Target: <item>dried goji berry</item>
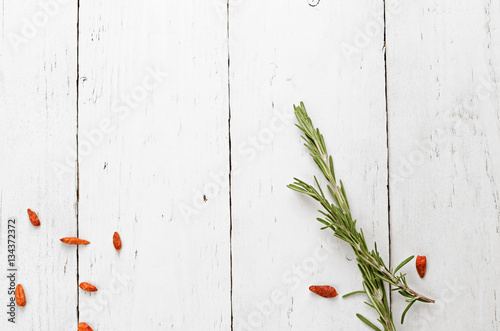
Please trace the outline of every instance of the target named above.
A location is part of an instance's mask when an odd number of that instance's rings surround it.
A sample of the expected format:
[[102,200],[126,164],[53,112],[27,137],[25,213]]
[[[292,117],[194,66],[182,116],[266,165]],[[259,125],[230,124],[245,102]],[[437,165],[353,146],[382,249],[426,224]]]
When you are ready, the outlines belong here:
[[85,240],[74,237],[68,237],[60,239],[61,242],[72,245],[85,245],[90,244],[90,242]]
[[116,250],[119,251],[121,250],[122,246],[122,244],[120,236],[117,232],[114,232],[113,239],[113,244]]
[[78,286],[81,288],[81,289],[87,292],[94,292],[98,291],[97,287],[89,283],[83,282]]
[[40,226],[40,222],[38,217],[36,213],[29,209],[27,209],[28,214],[29,216],[30,222],[31,222],[33,226]]
[[16,302],[18,306],[23,307],[26,305],[26,300],[24,290],[21,284],[18,284],[15,290],[15,296]]
[[78,326],[78,331],[93,331],[93,330],[88,324],[84,323],[79,323]]
[[416,268],[419,275],[422,279],[425,275],[426,271],[426,256],[417,256],[416,263]]
[[309,290],[323,297],[328,298],[332,298],[337,296],[338,294],[335,289],[334,287],[323,285],[325,286],[311,286],[310,285]]

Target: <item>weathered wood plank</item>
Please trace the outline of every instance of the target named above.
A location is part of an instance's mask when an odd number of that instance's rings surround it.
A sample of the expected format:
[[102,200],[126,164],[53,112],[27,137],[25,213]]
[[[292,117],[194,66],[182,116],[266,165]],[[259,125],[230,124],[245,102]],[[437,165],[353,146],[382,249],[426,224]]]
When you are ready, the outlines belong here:
[[[0,19],[0,174],[0,220],[1,246],[0,255],[2,306],[1,330],[75,330],[77,322],[77,257],[75,247],[64,246],[58,239],[76,234],[76,184],[77,180],[76,159],[76,32],[77,10],[75,3],[26,1],[22,2],[1,0],[2,15]],[[7,278],[7,221],[11,216],[16,218],[17,245],[16,256],[17,277],[16,282],[23,285],[27,300],[26,307],[18,308],[14,325],[7,320],[8,287]],[[41,223],[40,227],[31,226],[27,212],[28,207],[38,213]]]
[[[329,149],[334,157],[338,175],[345,183],[354,213],[370,241],[376,238],[383,255],[388,256],[386,137],[383,42],[383,2],[322,1],[314,8],[305,1],[235,1],[230,8],[230,52],[232,153],[234,169],[232,187],[233,231],[233,302],[235,330],[346,330],[363,329],[363,324],[354,315],[358,311],[375,320],[374,314],[362,303],[363,297],[327,300],[308,292],[309,285],[332,284],[343,294],[361,288],[361,279],[351,249],[333,238],[332,232],[321,232],[319,223],[315,221],[317,207],[312,201],[287,189],[294,176],[311,182],[318,172],[302,143],[294,123],[292,103],[303,100],[312,118],[322,129]],[[357,30],[367,30],[366,21],[377,28],[366,44],[359,44]]]
[[[408,274],[408,281],[437,300],[436,305],[416,305],[408,315],[405,330],[498,330],[498,297],[500,269],[499,200],[500,166],[500,149],[499,90],[496,82],[499,72],[499,36],[500,12],[498,2],[474,1],[444,1],[402,2],[398,14],[388,16],[387,47],[390,164],[391,230],[393,264],[412,254],[426,255],[428,262],[427,275],[421,280],[416,273],[414,263]],[[394,313],[399,316],[404,307],[404,301],[393,296]],[[398,1],[388,1],[388,6],[398,5]]]
[[[208,2],[192,1],[170,2],[98,1],[82,2],[80,13],[80,118],[79,122],[80,150],[80,235],[92,241],[91,245],[80,250],[80,280],[93,282],[102,289],[94,295],[80,294],[81,320],[86,320],[98,330],[130,329],[135,330],[228,330],[230,326],[230,293],[229,198],[227,185],[218,189],[216,198],[209,173],[223,171],[222,180],[227,181],[229,165],[227,73],[227,24],[225,10]],[[124,247],[118,254],[112,246],[113,231],[119,231]]]

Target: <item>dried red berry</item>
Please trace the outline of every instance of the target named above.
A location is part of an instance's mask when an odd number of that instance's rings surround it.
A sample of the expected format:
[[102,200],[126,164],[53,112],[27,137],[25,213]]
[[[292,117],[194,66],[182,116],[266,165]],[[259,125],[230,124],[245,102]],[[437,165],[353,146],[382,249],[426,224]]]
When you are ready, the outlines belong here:
[[88,324],[84,323],[79,323],[78,326],[78,331],[93,331],[93,330]]
[[90,244],[90,242],[85,240],[74,237],[68,237],[64,238],[61,238],[60,241],[67,244],[74,245],[86,245]]
[[328,298],[332,298],[337,296],[338,294],[334,288],[330,286],[325,286],[327,285],[323,286],[311,286],[310,285],[309,290],[323,297]]
[[97,287],[89,283],[83,282],[78,286],[81,288],[81,289],[87,292],[94,292],[98,291]]
[[18,284],[15,290],[15,296],[16,302],[18,306],[23,307],[26,305],[26,300],[24,290],[21,284]]
[[416,268],[419,275],[422,279],[425,275],[426,271],[426,256],[417,256],[416,263]]
[[38,217],[36,213],[29,209],[27,209],[28,214],[29,216],[30,222],[31,222],[33,226],[40,226],[40,222]]
[[122,244],[120,236],[117,232],[114,232],[113,239],[113,244],[116,250],[119,251],[121,250],[122,246]]

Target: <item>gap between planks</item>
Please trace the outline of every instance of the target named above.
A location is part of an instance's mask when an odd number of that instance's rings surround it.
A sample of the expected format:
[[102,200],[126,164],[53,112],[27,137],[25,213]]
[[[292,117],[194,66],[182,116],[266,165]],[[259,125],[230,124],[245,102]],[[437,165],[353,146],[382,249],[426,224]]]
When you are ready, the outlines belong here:
[[232,150],[231,141],[231,95],[230,72],[230,1],[232,0],[228,0],[227,3],[227,59],[227,81],[228,103],[228,141],[229,163],[228,183],[229,205],[229,234],[230,256],[230,325],[231,331],[233,330],[233,273],[232,266],[233,268],[232,241],[232,198],[231,194],[232,182],[232,159],[231,148]]
[[[79,52],[79,42],[80,32],[79,28],[80,16],[80,0],[77,0],[77,12],[76,35],[77,40],[76,43],[76,171],[77,175],[76,182],[76,235],[79,239],[79,200],[80,192],[79,161],[79,80],[80,76],[79,69],[79,63],[80,59]],[[77,298],[77,324],[79,324],[80,318],[80,313],[79,308],[80,304],[79,291],[79,247],[77,244],[76,251],[76,259],[77,269],[76,278],[77,284],[76,288]]]
[[[391,270],[391,226],[390,203],[390,168],[389,145],[389,123],[388,100],[388,87],[387,64],[387,35],[386,12],[386,0],[383,0],[383,20],[384,24],[383,31],[383,39],[384,43],[383,48],[384,66],[385,102],[386,124],[386,141],[387,157],[386,161],[387,171],[387,190],[388,228],[388,248],[389,260],[388,262],[389,270]],[[390,311],[392,314],[392,292],[390,284],[389,286],[389,305]]]

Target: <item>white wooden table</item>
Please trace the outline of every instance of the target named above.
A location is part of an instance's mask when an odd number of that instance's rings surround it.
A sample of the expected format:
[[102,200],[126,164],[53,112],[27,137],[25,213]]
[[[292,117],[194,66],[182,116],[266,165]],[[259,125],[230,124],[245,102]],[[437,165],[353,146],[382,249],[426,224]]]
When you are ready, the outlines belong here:
[[[359,312],[374,320],[376,316],[363,302],[364,297],[325,299],[308,292],[309,285],[331,284],[342,294],[360,289],[361,280],[351,248],[319,229],[316,204],[285,187],[295,175],[309,182],[318,171],[302,145],[292,112],[292,104],[304,101],[313,120],[322,129],[330,152],[334,155],[338,176],[344,180],[353,211],[370,242],[376,240],[384,257],[394,266],[411,254],[428,256],[427,276],[420,280],[413,263],[405,268],[410,284],[437,300],[435,305],[415,304],[398,330],[500,330],[500,165],[500,1],[473,0],[381,1],[323,0],[318,4],[304,0],[234,0],[134,1],[2,0],[0,74],[0,267],[7,276],[7,219],[17,218],[16,278],[25,288],[28,304],[17,312],[15,325],[7,321],[8,279],[1,276],[1,330],[75,330],[79,321],[99,330],[369,330],[354,315]],[[92,242],[78,248],[64,245],[58,239],[76,235]],[[396,322],[406,304],[398,294],[391,295]],[[92,282],[101,290],[93,295],[78,290],[78,282]],[[36,210],[43,225],[37,229],[29,223],[26,208]],[[117,254],[112,245],[113,231],[120,232],[124,248]]]

